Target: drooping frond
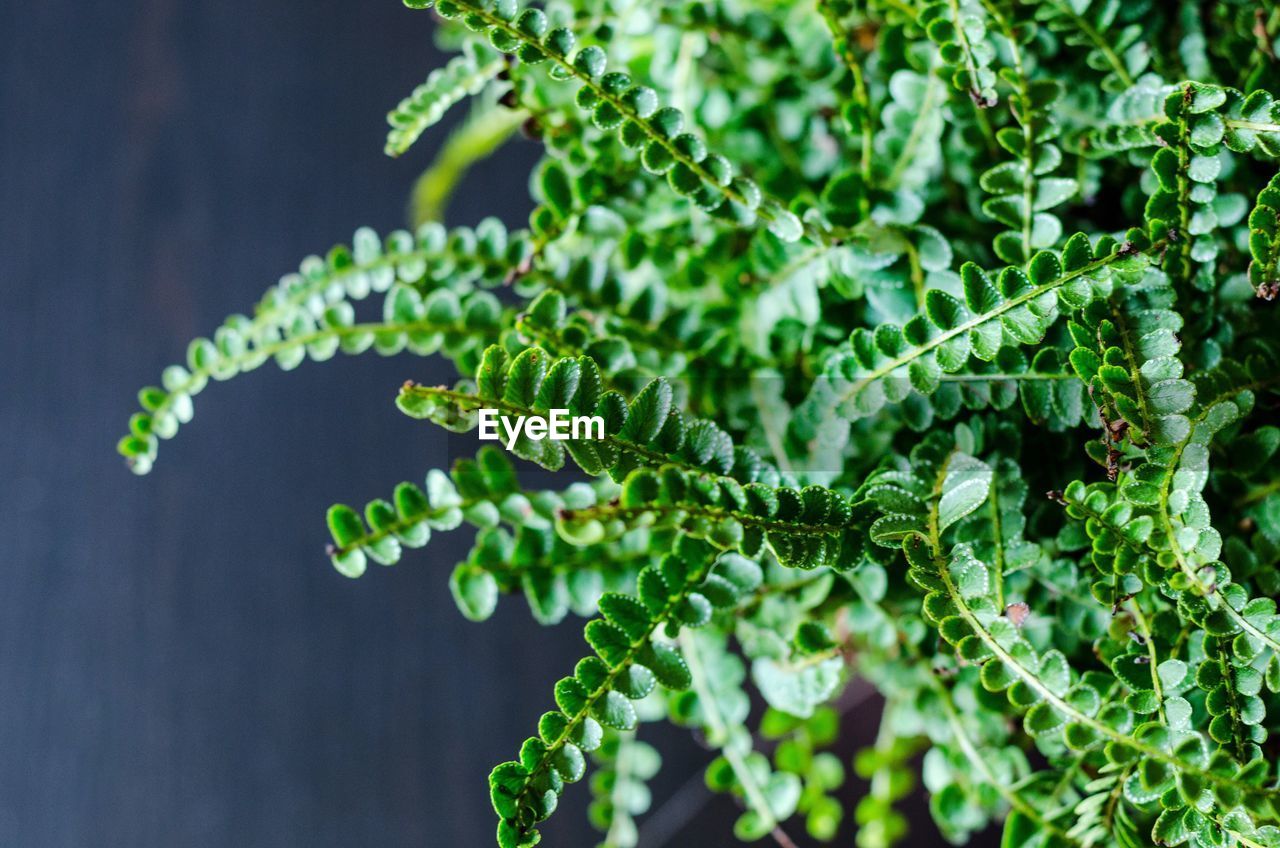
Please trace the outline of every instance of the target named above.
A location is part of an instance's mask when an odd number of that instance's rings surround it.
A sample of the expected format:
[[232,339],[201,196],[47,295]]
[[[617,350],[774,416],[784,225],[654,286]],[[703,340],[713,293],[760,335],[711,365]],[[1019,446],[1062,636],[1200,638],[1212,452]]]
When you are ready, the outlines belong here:
[[445,67],[430,72],[426,80],[388,114],[388,122],[391,126],[386,143],[387,155],[398,156],[406,152],[425,131],[440,120],[450,107],[466,97],[477,93],[507,67],[504,58],[491,59],[482,63],[472,52],[466,52],[451,60]]
[[[309,358],[321,362],[339,353],[356,354],[372,349],[387,356],[407,349],[422,356],[441,351],[464,362],[468,351],[501,325],[502,307],[490,294],[472,290],[475,285],[496,284],[528,252],[528,235],[517,233],[510,238],[500,223],[491,219],[473,230],[459,229],[450,233],[438,224],[425,225],[415,234],[395,231],[382,240],[370,229],[357,230],[351,248],[340,244],[323,257],[307,257],[296,273],[285,275],[260,301],[252,317],[233,315],[211,337],[192,340],[185,363],[165,368],[160,386],[148,386],[138,393],[142,411],[130,418],[130,434],[120,441],[119,450],[136,474],[146,474],[154,463],[160,439],[170,439],[194,414],[193,398],[213,380],[223,381],[272,361],[289,371]],[[355,304],[373,294],[384,294],[381,320],[357,321]]]

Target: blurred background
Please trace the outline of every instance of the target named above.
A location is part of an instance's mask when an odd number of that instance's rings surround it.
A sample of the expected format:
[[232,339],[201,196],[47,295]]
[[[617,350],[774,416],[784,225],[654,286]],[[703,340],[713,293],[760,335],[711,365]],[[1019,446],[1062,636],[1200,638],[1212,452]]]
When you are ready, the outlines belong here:
[[[507,599],[487,625],[469,624],[453,608],[446,577],[467,546],[467,531],[436,537],[429,548],[354,582],[337,575],[324,556],[324,509],[334,501],[362,503],[448,462],[440,432],[396,412],[393,393],[406,378],[440,382],[452,376],[441,363],[404,358],[339,359],[284,375],[271,366],[201,394],[194,422],[164,448],[150,477],[133,478],[113,450],[142,387],[231,312],[247,311],[278,277],[367,223],[382,232],[404,224],[408,189],[447,133],[439,126],[401,162],[383,157],[384,113],[444,60],[430,43],[433,18],[390,1],[278,0],[197,4],[160,0],[100,4],[1,2],[0,31],[0,526],[5,572],[0,595],[0,846],[485,846],[495,823],[484,780],[493,764],[512,757],[551,701],[551,687],[585,652],[579,621],[545,630],[532,622],[522,599]],[[679,730],[647,725],[643,732],[665,755],[641,845],[729,845],[735,802],[703,790],[701,771],[712,755]],[[539,150],[517,141],[472,175],[450,208],[449,223],[473,224],[488,213],[519,226],[529,210],[525,177]],[[550,846],[592,846],[585,787],[573,787],[544,834]],[[849,714],[838,748],[845,760],[874,737],[879,705],[871,698]],[[909,804],[917,845],[938,843],[920,800]],[[842,790],[850,808],[865,787],[855,779]],[[848,821],[839,842],[853,844]]]

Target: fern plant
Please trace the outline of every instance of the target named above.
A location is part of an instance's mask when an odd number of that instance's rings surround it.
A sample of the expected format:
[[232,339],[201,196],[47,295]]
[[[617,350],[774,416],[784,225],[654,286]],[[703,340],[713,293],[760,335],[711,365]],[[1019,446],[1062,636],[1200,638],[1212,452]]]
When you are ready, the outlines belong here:
[[[564,412],[601,422],[600,431],[561,440],[523,430],[446,470],[421,470],[361,511],[337,504],[328,513],[332,565],[354,579],[465,523],[476,528],[474,548],[447,578],[462,615],[485,620],[504,594],[522,594],[539,622],[585,617],[586,657],[528,708],[533,733],[488,778],[501,848],[535,845],[567,785],[590,777],[591,817],[607,846],[634,846],[659,757],[643,739],[645,723],[669,719],[716,751],[705,780],[742,804],[734,835],[791,845],[796,827],[823,841],[853,828],[861,848],[892,846],[909,829],[896,805],[920,781],[941,834],[955,843],[997,825],[1005,846],[1280,846],[1280,784],[1271,734],[1280,722],[1280,431],[1276,426],[1280,273],[1280,7],[1270,0],[823,0],[642,5],[632,0],[407,0],[436,14],[440,42],[458,53],[391,111],[387,153],[399,155],[465,98],[474,106],[415,189],[415,231],[367,231],[280,279],[250,314],[233,316],[146,389],[119,449],[136,473],[148,472],[205,387],[274,360],[282,368],[364,351],[448,356],[460,377],[451,387],[405,383],[397,402],[403,413],[457,433]],[[519,127],[546,147],[530,182],[536,205],[526,229],[445,227],[438,219],[465,168],[496,152]],[[877,741],[850,765],[828,751],[842,724],[841,695],[858,678],[885,696]],[[571,472],[560,489],[529,491],[518,480],[524,463]],[[851,765],[870,787],[856,806],[838,793]]]

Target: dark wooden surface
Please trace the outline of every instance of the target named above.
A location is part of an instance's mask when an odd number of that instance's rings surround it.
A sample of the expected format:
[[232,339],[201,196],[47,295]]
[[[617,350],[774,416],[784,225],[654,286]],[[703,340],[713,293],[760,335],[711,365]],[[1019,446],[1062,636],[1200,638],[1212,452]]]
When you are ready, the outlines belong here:
[[[403,358],[335,361],[284,374],[270,367],[200,395],[195,421],[163,449],[151,477],[134,479],[113,452],[139,388],[230,312],[246,310],[278,276],[367,223],[383,231],[401,224],[408,184],[439,142],[440,133],[399,163],[381,155],[384,112],[442,60],[429,43],[431,19],[388,0],[191,4],[164,0],[95,4],[3,1],[0,28],[0,526],[4,575],[0,596],[0,846],[48,846],[483,846],[494,826],[484,783],[489,767],[512,756],[550,702],[551,685],[583,652],[578,623],[547,630],[531,623],[520,599],[507,599],[491,623],[473,626],[455,612],[446,586],[448,570],[465,550],[465,534],[438,538],[398,566],[351,582],[335,574],[323,556],[323,510],[334,500],[362,502],[447,461],[438,430],[406,420],[391,404],[404,378],[445,379],[441,364]],[[494,211],[515,225],[526,215],[526,172],[537,150],[517,144],[473,176],[451,210],[451,221],[469,224]],[[727,844],[733,804],[695,791],[661,813],[666,825],[699,811],[671,843]],[[669,763],[655,790],[661,804],[711,757],[677,731],[654,730]],[[546,836],[552,846],[591,845],[583,787],[573,788]],[[857,714],[846,748],[873,735],[874,711]]]

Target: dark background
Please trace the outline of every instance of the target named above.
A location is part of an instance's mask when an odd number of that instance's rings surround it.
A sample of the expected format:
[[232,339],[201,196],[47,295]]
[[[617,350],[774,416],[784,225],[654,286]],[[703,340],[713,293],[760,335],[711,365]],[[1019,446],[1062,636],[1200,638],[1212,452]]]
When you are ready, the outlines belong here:
[[[585,652],[578,622],[547,630],[532,623],[521,599],[506,599],[488,625],[469,624],[455,611],[446,586],[449,567],[466,552],[467,533],[439,537],[396,567],[350,581],[336,574],[323,556],[325,508],[336,499],[359,504],[447,462],[440,432],[395,412],[391,398],[403,379],[445,380],[441,364],[410,359],[341,359],[283,374],[271,366],[200,395],[195,420],[163,448],[152,475],[135,479],[113,451],[140,388],[232,311],[247,311],[278,276],[367,223],[382,232],[402,224],[408,187],[444,137],[439,127],[403,162],[381,155],[385,111],[443,60],[430,44],[431,18],[390,0],[188,3],[165,0],[92,4],[56,0],[20,5],[3,0],[0,15],[0,553],[0,846],[479,846],[490,844],[494,819],[484,783],[489,767],[515,754],[551,701],[551,686]],[[735,805],[701,790],[700,769],[712,757],[679,730],[645,728],[667,758],[643,845],[727,845]],[[472,176],[450,210],[450,223],[473,224],[491,212],[518,226],[527,212],[526,175],[537,148],[512,144]],[[545,834],[549,846],[593,845],[582,786],[571,788]],[[840,748],[846,755],[874,736],[874,703],[853,713]],[[918,832],[932,843],[932,829],[917,809]]]

